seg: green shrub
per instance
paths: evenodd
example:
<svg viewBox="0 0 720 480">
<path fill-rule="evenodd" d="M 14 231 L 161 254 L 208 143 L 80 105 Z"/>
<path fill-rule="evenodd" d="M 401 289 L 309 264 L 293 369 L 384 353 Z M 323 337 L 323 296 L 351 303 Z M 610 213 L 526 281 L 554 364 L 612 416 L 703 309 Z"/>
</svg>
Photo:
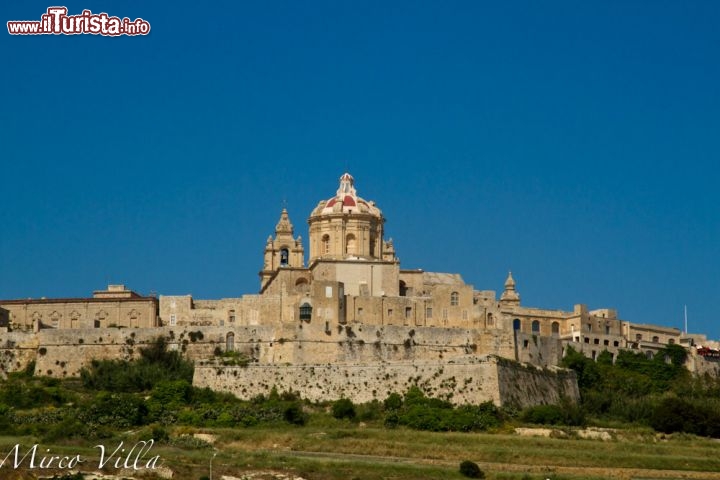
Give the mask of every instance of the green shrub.
<svg viewBox="0 0 720 480">
<path fill-rule="evenodd" d="M 355 407 L 351 400 L 346 398 L 342 398 L 332 403 L 332 414 L 334 418 L 339 419 L 347 418 L 348 419 L 354 419 L 356 416 L 356 412 Z"/>
<path fill-rule="evenodd" d="M 466 477 L 470 478 L 483 479 L 485 478 L 485 474 L 479 467 L 476 463 L 468 460 L 466 460 L 460 463 L 460 473 Z"/>
</svg>

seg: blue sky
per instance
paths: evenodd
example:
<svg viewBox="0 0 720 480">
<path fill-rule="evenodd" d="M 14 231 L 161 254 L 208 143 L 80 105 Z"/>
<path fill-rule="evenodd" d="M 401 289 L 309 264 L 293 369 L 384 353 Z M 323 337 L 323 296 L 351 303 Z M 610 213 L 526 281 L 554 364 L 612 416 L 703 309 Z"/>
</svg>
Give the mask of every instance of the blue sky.
<svg viewBox="0 0 720 480">
<path fill-rule="evenodd" d="M 195 2 L 103 2 L 64 2 L 72 15 L 88 10 L 150 21 L 152 32 L 144 37 L 0 35 L 2 114 L 0 127 L 0 298 L 85 296 L 109 283 L 123 283 L 141 293 L 192 294 L 197 298 L 219 298 L 257 292 L 264 245 L 285 200 L 297 233 L 307 238 L 307 216 L 319 200 L 332 196 L 345 169 L 354 175 L 359 195 L 378 202 L 404 268 L 461 273 L 475 288 L 500 290 L 508 270 L 512 270 L 525 306 L 570 309 L 576 303 L 617 309 L 624 320 L 682 327 L 683 305 L 687 304 L 691 329 L 720 339 L 717 307 L 720 302 L 720 5 L 716 2 L 215 2 L 211 10 Z M 38 20 L 51 4 L 32 1 L 2 3 L 3 30 L 7 20 Z"/>
</svg>

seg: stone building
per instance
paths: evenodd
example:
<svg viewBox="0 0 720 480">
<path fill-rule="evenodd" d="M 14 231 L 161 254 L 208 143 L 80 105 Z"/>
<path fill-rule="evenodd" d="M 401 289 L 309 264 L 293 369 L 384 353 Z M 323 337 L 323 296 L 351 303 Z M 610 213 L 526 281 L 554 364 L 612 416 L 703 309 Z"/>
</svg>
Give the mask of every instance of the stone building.
<svg viewBox="0 0 720 480">
<path fill-rule="evenodd" d="M 36 331 L 49 328 L 65 329 L 123 327 L 148 328 L 158 326 L 158 300 L 154 297 L 145 297 L 125 288 L 125 285 L 109 285 L 107 290 L 96 290 L 91 298 L 75 298 L 0 300 L 0 327 L 4 323 L 10 330 L 25 330 Z"/>
</svg>

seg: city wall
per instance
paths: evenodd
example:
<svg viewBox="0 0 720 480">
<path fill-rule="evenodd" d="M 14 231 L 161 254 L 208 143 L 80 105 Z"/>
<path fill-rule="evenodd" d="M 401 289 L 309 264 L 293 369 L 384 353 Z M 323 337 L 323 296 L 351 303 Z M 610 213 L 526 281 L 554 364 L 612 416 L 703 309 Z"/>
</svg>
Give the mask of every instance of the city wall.
<svg viewBox="0 0 720 480">
<path fill-rule="evenodd" d="M 491 356 L 469 356 L 455 362 L 399 362 L 365 365 L 353 364 L 259 365 L 229 366 L 206 364 L 195 368 L 194 385 L 231 393 L 242 399 L 250 399 L 258 395 L 268 395 L 274 386 L 279 392 L 290 391 L 299 392 L 302 397 L 312 401 L 333 400 L 347 398 L 356 403 L 385 399 L 392 392 L 404 393 L 412 386 L 418 386 L 429 396 L 445 399 L 455 404 L 477 404 L 487 401 L 500 405 L 513 405 L 520 408 L 541 404 L 556 403 L 563 397 L 575 402 L 580 399 L 574 372 L 544 370 Z"/>
</svg>

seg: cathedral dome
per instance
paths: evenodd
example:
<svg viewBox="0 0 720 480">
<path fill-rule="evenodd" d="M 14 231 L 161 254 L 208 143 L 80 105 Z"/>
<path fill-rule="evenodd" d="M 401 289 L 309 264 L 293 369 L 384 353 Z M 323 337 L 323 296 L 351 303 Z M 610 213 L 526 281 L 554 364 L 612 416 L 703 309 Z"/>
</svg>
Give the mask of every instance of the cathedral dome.
<svg viewBox="0 0 720 480">
<path fill-rule="evenodd" d="M 358 196 L 354 184 L 354 178 L 347 172 L 339 178 L 339 187 L 334 197 L 321 201 L 313 210 L 308 220 L 310 241 L 310 263 L 319 258 L 334 260 L 381 260 L 385 251 L 389 260 L 394 260 L 394 251 L 390 244 L 386 249 L 383 240 L 383 229 L 384 219 L 381 211 L 373 201 L 368 201 Z"/>
<path fill-rule="evenodd" d="M 329 199 L 321 201 L 311 213 L 311 217 L 336 213 L 349 214 L 368 214 L 382 219 L 382 214 L 379 208 L 376 206 L 374 201 L 368 201 L 358 196 L 354 184 L 354 178 L 349 173 L 345 173 L 339 178 L 340 184 L 335 196 Z"/>
</svg>

